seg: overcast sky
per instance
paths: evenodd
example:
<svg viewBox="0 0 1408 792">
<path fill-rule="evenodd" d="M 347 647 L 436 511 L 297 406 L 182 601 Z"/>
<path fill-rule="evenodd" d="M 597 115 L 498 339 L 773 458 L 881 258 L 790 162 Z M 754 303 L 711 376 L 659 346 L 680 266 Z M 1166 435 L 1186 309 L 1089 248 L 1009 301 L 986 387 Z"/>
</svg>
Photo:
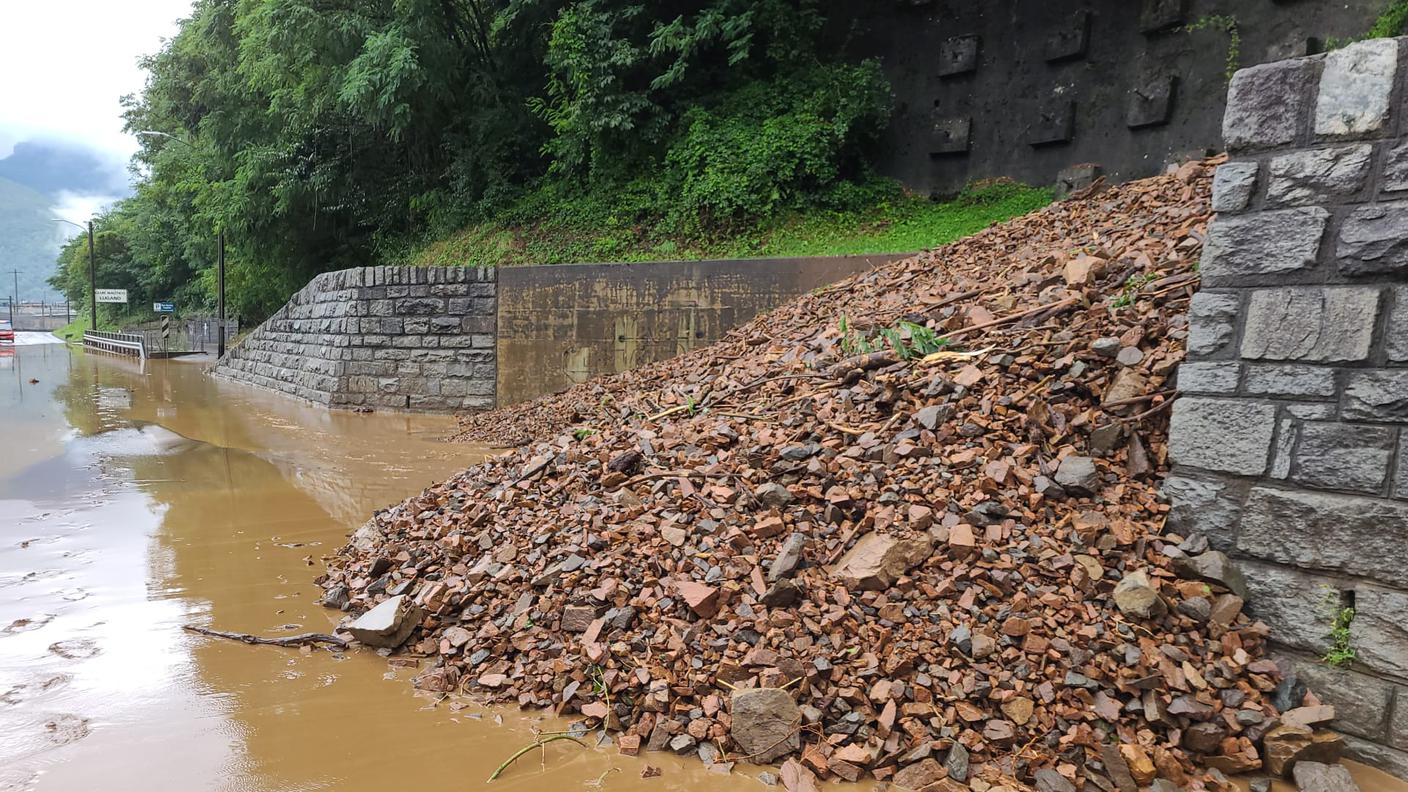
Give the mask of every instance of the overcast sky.
<svg viewBox="0 0 1408 792">
<path fill-rule="evenodd" d="M 137 144 L 122 132 L 120 96 L 141 91 L 145 76 L 136 63 L 140 56 L 158 51 L 163 41 L 175 35 L 177 19 L 189 15 L 192 0 L 0 0 L 0 121 L 0 158 L 7 157 L 15 143 L 25 140 L 59 139 L 89 146 L 123 167 Z"/>
</svg>

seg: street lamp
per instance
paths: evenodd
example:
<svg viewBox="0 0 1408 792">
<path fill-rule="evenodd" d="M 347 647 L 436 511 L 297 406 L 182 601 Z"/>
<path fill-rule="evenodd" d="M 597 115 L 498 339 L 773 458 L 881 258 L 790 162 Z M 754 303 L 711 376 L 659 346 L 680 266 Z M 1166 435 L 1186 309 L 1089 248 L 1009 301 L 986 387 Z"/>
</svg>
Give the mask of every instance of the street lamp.
<svg viewBox="0 0 1408 792">
<path fill-rule="evenodd" d="M 98 323 L 96 293 L 95 260 L 93 224 L 91 219 L 87 223 L 86 228 L 88 240 L 89 258 L 91 329 L 96 333 L 98 329 Z M 52 218 L 56 221 L 75 226 L 81 230 L 85 230 L 85 226 L 62 218 Z"/>
<path fill-rule="evenodd" d="M 217 359 L 223 357 L 225 350 L 225 243 L 225 232 L 222 227 L 218 232 L 217 287 L 218 291 L 217 304 Z M 164 132 L 153 130 L 142 130 L 135 133 L 138 137 L 156 137 L 171 140 L 195 151 L 195 146 L 183 138 Z"/>
</svg>

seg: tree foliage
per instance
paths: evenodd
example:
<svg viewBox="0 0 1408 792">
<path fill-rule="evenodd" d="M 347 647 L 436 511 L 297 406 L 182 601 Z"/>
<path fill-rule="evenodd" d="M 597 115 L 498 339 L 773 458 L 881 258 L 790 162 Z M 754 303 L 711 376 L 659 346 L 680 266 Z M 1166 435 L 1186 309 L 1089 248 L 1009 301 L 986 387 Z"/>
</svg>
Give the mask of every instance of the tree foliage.
<svg viewBox="0 0 1408 792">
<path fill-rule="evenodd" d="M 225 228 L 229 240 L 230 306 L 245 319 L 261 319 L 316 272 L 387 261 L 465 224 L 514 207 L 539 206 L 552 212 L 551 195 L 626 222 L 662 223 L 682 233 L 704 233 L 834 195 L 836 187 L 865 176 L 866 149 L 888 117 L 889 89 L 876 66 L 821 55 L 841 52 L 851 22 L 838 12 L 823 12 L 817 0 L 343 0 L 198 0 L 177 35 L 143 63 L 150 75 L 144 92 L 126 100 L 126 123 L 132 133 L 150 130 L 133 164 L 142 179 L 136 194 L 102 218 L 103 234 L 122 238 L 110 262 L 100 251 L 100 272 L 130 279 L 141 300 L 176 296 L 186 307 L 212 304 L 214 234 Z M 79 299 L 87 281 L 73 276 L 75 249 L 69 246 L 57 284 Z"/>
</svg>

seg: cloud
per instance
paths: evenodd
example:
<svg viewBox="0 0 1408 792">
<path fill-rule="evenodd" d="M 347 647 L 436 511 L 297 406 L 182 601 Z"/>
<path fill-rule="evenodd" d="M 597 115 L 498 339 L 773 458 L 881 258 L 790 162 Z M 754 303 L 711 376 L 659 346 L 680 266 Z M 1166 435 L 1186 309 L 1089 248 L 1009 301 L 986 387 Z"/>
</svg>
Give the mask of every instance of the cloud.
<svg viewBox="0 0 1408 792">
<path fill-rule="evenodd" d="M 0 158 L 7 156 L 17 142 L 34 139 L 60 139 L 95 149 L 116 163 L 124 163 L 137 148 L 136 141 L 122 132 L 121 96 L 142 91 L 146 74 L 137 66 L 139 57 L 157 52 L 165 41 L 177 32 L 177 21 L 191 12 L 191 0 L 140 0 L 136 2 L 115 2 L 111 0 L 45 0 L 41 2 L 6 2 L 0 35 L 0 123 Z"/>
</svg>

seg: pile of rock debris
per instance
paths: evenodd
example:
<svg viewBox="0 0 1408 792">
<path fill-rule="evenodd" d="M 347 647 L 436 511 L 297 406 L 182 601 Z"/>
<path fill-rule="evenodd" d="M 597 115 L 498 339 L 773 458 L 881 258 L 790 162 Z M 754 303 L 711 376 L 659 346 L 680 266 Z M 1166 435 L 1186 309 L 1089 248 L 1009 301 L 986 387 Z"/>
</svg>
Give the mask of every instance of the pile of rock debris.
<svg viewBox="0 0 1408 792">
<path fill-rule="evenodd" d="M 1166 425 L 1208 213 L 1210 163 L 1189 163 L 1173 173 L 1061 203 L 932 252 L 853 278 L 758 318 L 706 350 L 467 421 L 467 437 L 537 439 L 375 515 L 328 564 L 325 603 L 362 616 L 350 629 L 359 640 L 421 658 L 420 687 L 545 709 L 610 733 L 623 754 L 652 749 L 697 754 L 714 769 L 786 759 L 780 780 L 791 789 L 809 789 L 818 778 L 879 779 L 909 790 L 1036 788 L 1047 792 L 1222 786 L 1225 772 L 1306 770 L 1336 758 L 1337 738 L 1318 728 L 1334 714 L 1283 678 L 1265 654 L 1267 629 L 1243 613 L 1243 581 L 1225 556 L 1169 528 L 1156 486 L 1166 466 Z"/>
</svg>

